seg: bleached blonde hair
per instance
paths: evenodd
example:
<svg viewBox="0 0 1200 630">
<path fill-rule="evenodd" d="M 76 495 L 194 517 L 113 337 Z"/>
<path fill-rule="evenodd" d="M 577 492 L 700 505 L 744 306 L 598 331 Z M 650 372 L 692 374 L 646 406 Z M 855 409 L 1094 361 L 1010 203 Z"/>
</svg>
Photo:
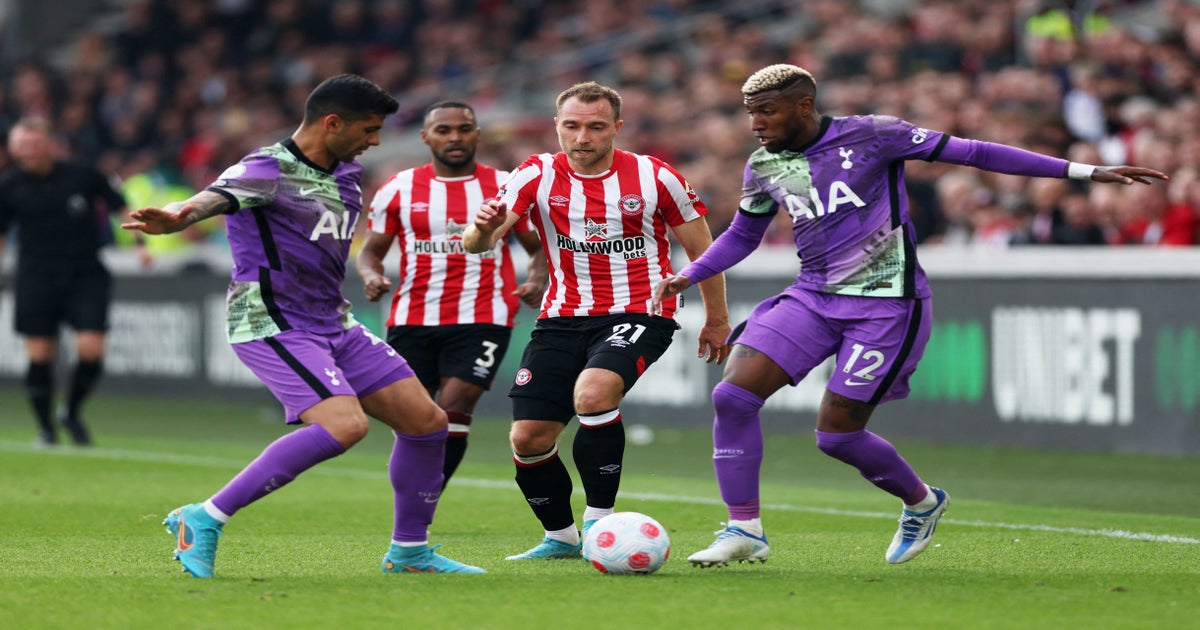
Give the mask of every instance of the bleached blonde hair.
<svg viewBox="0 0 1200 630">
<path fill-rule="evenodd" d="M 789 64 L 775 64 L 763 68 L 753 73 L 745 82 L 742 87 L 743 96 L 749 96 L 770 90 L 779 90 L 786 89 L 805 82 L 815 96 L 816 82 L 811 73 L 801 67 Z"/>
</svg>

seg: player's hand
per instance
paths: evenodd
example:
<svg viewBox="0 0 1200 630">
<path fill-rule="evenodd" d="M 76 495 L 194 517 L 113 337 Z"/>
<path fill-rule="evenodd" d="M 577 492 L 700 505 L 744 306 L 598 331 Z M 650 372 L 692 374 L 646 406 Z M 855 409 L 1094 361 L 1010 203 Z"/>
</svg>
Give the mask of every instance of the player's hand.
<svg viewBox="0 0 1200 630">
<path fill-rule="evenodd" d="M 685 276 L 679 275 L 670 275 L 664 279 L 655 287 L 651 307 L 651 314 L 660 315 L 662 311 L 662 304 L 664 300 L 681 293 L 691 285 L 690 279 Z"/>
<path fill-rule="evenodd" d="M 518 296 L 525 305 L 534 308 L 539 308 L 545 291 L 545 285 L 537 282 L 528 281 L 521 284 L 513 291 L 513 295 Z"/>
<path fill-rule="evenodd" d="M 502 226 L 507 219 L 507 203 L 492 198 L 481 205 L 476 214 L 474 221 L 476 228 L 485 234 L 489 234 Z"/>
<path fill-rule="evenodd" d="M 707 363 L 723 364 L 730 352 L 731 347 L 727 342 L 732 329 L 727 320 L 717 322 L 706 322 L 702 328 L 699 337 L 698 358 L 704 358 Z"/>
<path fill-rule="evenodd" d="M 164 234 L 178 231 L 188 224 L 187 218 L 195 209 L 194 205 L 186 203 L 178 206 L 178 209 L 173 211 L 166 208 L 159 208 L 149 207 L 136 210 L 130 213 L 131 221 L 121 224 L 123 229 L 140 231 L 149 234 Z"/>
<path fill-rule="evenodd" d="M 1130 185 L 1136 182 L 1144 184 L 1151 184 L 1150 178 L 1167 181 L 1169 177 L 1165 174 L 1157 170 L 1141 167 L 1127 166 L 1121 165 L 1108 167 L 1098 166 L 1091 176 L 1092 181 L 1103 183 L 1115 183 Z"/>
<path fill-rule="evenodd" d="M 392 282 L 386 276 L 380 275 L 375 276 L 364 283 L 364 294 L 367 300 L 374 302 L 379 300 L 382 297 L 391 293 L 392 287 Z"/>
</svg>

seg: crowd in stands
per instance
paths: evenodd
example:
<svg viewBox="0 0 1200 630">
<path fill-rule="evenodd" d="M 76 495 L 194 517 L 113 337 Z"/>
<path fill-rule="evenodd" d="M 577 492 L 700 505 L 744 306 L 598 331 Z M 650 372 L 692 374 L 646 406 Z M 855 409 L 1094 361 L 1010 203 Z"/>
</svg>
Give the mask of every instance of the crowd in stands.
<svg viewBox="0 0 1200 630">
<path fill-rule="evenodd" d="M 395 171 L 427 160 L 427 151 L 403 151 L 416 143 L 422 107 L 445 97 L 473 103 L 486 133 L 480 161 L 511 169 L 530 153 L 558 150 L 552 122 L 555 94 L 575 81 L 592 79 L 617 87 L 625 101 L 619 148 L 661 156 L 685 174 L 713 211 L 709 221 L 719 233 L 736 211 L 744 159 L 756 148 L 741 102 L 740 86 L 749 73 L 767 64 L 788 62 L 810 69 L 818 80 L 820 112 L 835 115 L 884 113 L 967 138 L 998 141 L 1087 163 L 1141 165 L 1170 173 L 1170 183 L 1119 187 L 998 175 L 939 163 L 908 163 L 910 194 L 919 241 L 994 246 L 1025 244 L 1195 245 L 1200 242 L 1200 5 L 1192 0 L 805 0 L 220 0 L 126 0 L 121 18 L 79 34 L 62 64 L 32 58 L 1 69 L 0 130 L 20 116 L 41 115 L 54 121 L 65 151 L 121 179 L 132 206 L 153 205 L 203 187 L 250 149 L 287 137 L 309 91 L 322 79 L 341 72 L 359 72 L 390 90 L 402 102 L 376 159 L 367 164 L 373 187 Z M 183 234 L 168 248 L 221 238 L 218 232 Z M 791 240 L 785 215 L 767 238 L 779 243 Z"/>
</svg>

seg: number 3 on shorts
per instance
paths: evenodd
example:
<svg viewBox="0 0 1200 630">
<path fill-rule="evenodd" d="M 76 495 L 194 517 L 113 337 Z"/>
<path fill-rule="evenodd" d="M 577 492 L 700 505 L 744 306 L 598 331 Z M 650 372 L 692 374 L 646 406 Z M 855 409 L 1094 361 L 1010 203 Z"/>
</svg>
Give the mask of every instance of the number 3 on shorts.
<svg viewBox="0 0 1200 630">
<path fill-rule="evenodd" d="M 489 368 L 495 364 L 495 352 L 500 345 L 494 342 L 485 340 L 481 342 L 484 348 L 483 355 L 476 359 L 475 364 L 480 367 Z"/>
</svg>

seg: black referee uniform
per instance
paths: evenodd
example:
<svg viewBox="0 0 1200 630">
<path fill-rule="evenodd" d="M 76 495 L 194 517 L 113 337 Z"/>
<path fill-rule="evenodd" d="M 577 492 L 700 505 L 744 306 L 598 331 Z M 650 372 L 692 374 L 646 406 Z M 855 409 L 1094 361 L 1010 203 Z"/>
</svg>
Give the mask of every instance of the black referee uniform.
<svg viewBox="0 0 1200 630">
<path fill-rule="evenodd" d="M 113 240 L 109 214 L 124 210 L 125 200 L 102 173 L 87 165 L 56 161 L 50 172 L 43 177 L 14 167 L 0 176 L 0 239 L 15 227 L 18 251 L 15 278 L 15 330 L 23 336 L 56 338 L 63 323 L 79 331 L 107 331 L 112 279 L 99 257 L 99 249 Z M 52 364 L 31 365 L 26 384 L 42 430 L 43 443 L 54 443 L 54 430 L 49 418 L 53 389 Z M 99 376 L 101 366 L 97 363 L 77 367 L 64 423 L 77 443 L 86 444 L 89 439 L 74 414 L 79 402 Z"/>
</svg>

